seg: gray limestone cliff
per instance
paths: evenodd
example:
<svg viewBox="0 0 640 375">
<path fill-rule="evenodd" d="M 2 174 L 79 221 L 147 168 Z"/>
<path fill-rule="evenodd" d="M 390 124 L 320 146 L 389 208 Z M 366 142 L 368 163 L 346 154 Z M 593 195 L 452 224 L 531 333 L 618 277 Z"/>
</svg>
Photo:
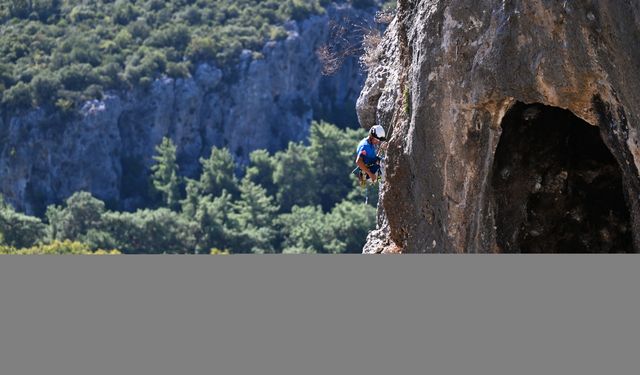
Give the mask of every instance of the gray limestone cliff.
<svg viewBox="0 0 640 375">
<path fill-rule="evenodd" d="M 460 0 L 398 0 L 399 10 L 379 47 L 378 66 L 371 70 L 358 102 L 358 117 L 365 128 L 378 122 L 391 133 L 386 152 L 386 174 L 381 193 L 377 229 L 369 235 L 364 253 L 477 252 L 481 253 L 522 252 L 640 252 L 640 3 L 634 1 L 481 0 L 472 2 Z"/>
<path fill-rule="evenodd" d="M 348 26 L 369 24 L 373 18 L 373 13 L 337 5 L 328 8 L 327 14 L 314 16 L 306 20 L 285 24 L 289 36 L 285 40 L 267 43 L 260 54 L 244 51 L 237 66 L 227 72 L 206 64 L 199 65 L 193 77 L 185 79 L 166 78 L 155 81 L 148 90 L 140 89 L 125 93 L 110 93 L 100 100 L 85 103 L 78 117 L 70 121 L 62 121 L 57 114 L 48 114 L 39 108 L 17 116 L 0 116 L 0 194 L 19 210 L 31 214 L 42 214 L 46 205 L 64 200 L 76 191 L 85 190 L 117 208 L 130 209 L 143 205 L 154 148 L 164 136 L 169 136 L 178 147 L 178 161 L 183 174 L 195 178 L 199 170 L 198 158 L 208 156 L 212 146 L 228 147 L 240 164 L 248 162 L 248 154 L 255 149 L 266 149 L 272 152 L 285 148 L 289 141 L 306 140 L 312 119 L 321 119 L 352 127 L 356 123 L 355 102 L 365 80 L 356 57 L 346 59 L 340 70 L 330 76 L 321 75 L 323 66 L 315 52 L 320 46 L 330 42 L 332 22 Z"/>
</svg>

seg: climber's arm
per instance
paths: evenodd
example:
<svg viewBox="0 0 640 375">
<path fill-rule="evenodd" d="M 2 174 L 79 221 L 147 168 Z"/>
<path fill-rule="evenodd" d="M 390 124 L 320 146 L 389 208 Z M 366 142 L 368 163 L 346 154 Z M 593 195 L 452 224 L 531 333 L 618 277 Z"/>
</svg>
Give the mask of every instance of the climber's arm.
<svg viewBox="0 0 640 375">
<path fill-rule="evenodd" d="M 359 168 L 368 175 L 371 180 L 372 181 L 376 181 L 376 178 L 375 174 L 370 171 L 370 170 L 366 165 L 363 160 L 359 155 L 356 159 L 356 163 Z"/>
</svg>

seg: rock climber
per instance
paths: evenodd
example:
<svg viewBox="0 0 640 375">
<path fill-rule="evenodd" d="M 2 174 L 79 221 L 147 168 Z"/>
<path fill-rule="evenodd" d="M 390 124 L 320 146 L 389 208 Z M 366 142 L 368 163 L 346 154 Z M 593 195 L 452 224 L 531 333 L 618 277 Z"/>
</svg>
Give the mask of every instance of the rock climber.
<svg viewBox="0 0 640 375">
<path fill-rule="evenodd" d="M 380 171 L 380 162 L 381 158 L 377 155 L 376 147 L 386 140 L 384 128 L 379 125 L 374 125 L 369 131 L 369 135 L 358 144 L 357 151 L 357 155 L 355 161 L 357 167 L 353 172 L 359 179 L 362 186 L 369 178 L 372 182 L 376 182 Z"/>
</svg>

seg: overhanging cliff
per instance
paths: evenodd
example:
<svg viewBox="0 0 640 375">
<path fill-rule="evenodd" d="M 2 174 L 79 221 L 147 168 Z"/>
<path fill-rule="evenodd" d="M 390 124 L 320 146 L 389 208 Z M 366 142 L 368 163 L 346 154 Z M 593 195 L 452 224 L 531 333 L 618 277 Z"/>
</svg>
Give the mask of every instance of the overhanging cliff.
<svg viewBox="0 0 640 375">
<path fill-rule="evenodd" d="M 400 0 L 398 12 L 380 47 L 379 65 L 372 69 L 358 101 L 358 115 L 362 126 L 369 127 L 376 121 L 390 130 L 385 180 L 381 193 L 377 229 L 370 234 L 364 253 L 481 252 L 640 252 L 640 151 L 639 147 L 640 99 L 640 5 L 636 2 L 608 1 L 505 1 L 489 0 L 473 2 L 450 0 L 436 1 Z"/>
</svg>

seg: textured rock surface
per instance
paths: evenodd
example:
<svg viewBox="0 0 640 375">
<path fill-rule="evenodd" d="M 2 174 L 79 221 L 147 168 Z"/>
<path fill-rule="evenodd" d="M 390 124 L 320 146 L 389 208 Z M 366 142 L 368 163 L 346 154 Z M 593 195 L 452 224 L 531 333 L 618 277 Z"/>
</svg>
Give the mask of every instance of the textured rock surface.
<svg viewBox="0 0 640 375">
<path fill-rule="evenodd" d="M 354 105 L 364 81 L 356 57 L 349 58 L 334 76 L 321 76 L 322 67 L 315 50 L 330 37 L 330 22 L 341 22 L 349 26 L 370 22 L 374 15 L 343 6 L 329 8 L 329 14 L 287 24 L 289 35 L 285 41 L 267 43 L 258 58 L 246 50 L 234 71 L 224 73 L 215 67 L 204 65 L 198 67 L 193 77 L 188 79 L 162 79 L 155 81 L 149 91 L 107 95 L 104 100 L 85 103 L 79 118 L 69 122 L 45 114 L 38 110 L 16 117 L 0 116 L 7 126 L 0 126 L 0 193 L 19 210 L 29 213 L 42 213 L 44 205 L 64 200 L 75 191 L 86 190 L 118 207 L 130 209 L 141 204 L 147 189 L 148 173 L 155 147 L 164 136 L 170 136 L 177 145 L 181 171 L 188 176 L 198 175 L 198 157 L 208 157 L 212 145 L 228 147 L 241 163 L 246 162 L 252 149 L 266 148 L 272 152 L 286 147 L 288 142 L 306 139 L 312 118 L 320 118 L 346 125 L 355 123 Z"/>
<path fill-rule="evenodd" d="M 392 132 L 387 152 L 386 179 L 381 191 L 378 229 L 370 234 L 364 253 L 397 252 L 640 252 L 640 136 L 640 6 L 639 2 L 607 1 L 482 0 L 474 2 L 458 0 L 435 1 L 399 0 L 399 13 L 385 37 L 380 66 L 372 71 L 358 100 L 358 115 L 365 128 L 378 121 Z"/>
</svg>

